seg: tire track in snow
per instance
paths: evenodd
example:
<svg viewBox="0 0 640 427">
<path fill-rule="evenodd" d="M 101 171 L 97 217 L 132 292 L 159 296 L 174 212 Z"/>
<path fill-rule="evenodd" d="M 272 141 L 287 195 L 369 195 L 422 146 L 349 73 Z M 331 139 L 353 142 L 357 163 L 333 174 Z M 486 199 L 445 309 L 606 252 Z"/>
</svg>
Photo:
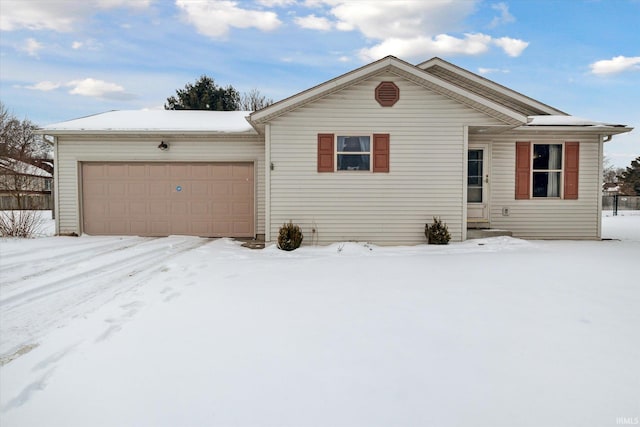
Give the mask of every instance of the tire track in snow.
<svg viewBox="0 0 640 427">
<path fill-rule="evenodd" d="M 159 244 L 160 248 L 153 246 L 141 253 L 127 256 L 127 252 L 123 253 L 124 257 L 100 265 L 78 273 L 63 277 L 57 280 L 40 285 L 34 287 L 25 291 L 6 297 L 0 297 L 0 307 L 4 310 L 9 310 L 14 306 L 24 302 L 29 302 L 44 298 L 61 291 L 67 289 L 83 284 L 89 280 L 94 280 L 101 277 L 109 276 L 109 282 L 116 282 L 120 279 L 133 276 L 138 273 L 135 269 L 142 266 L 143 270 L 148 265 L 156 265 L 158 262 L 158 250 L 164 247 L 167 244 Z M 179 243 L 180 247 L 184 246 L 186 249 L 180 249 L 167 254 L 167 257 L 172 256 L 203 245 L 208 242 L 194 244 L 188 241 Z M 124 275 L 114 276 L 114 272 L 125 271 Z M 59 266 L 49 271 L 59 270 L 64 267 Z M 87 259 L 95 258 L 95 256 L 91 256 Z M 37 279 L 36 275 L 32 279 Z M 141 247 L 143 244 L 136 246 Z"/>
<path fill-rule="evenodd" d="M 60 269 L 61 258 L 88 253 L 86 256 L 73 258 L 73 262 L 77 264 L 97 257 L 124 250 L 140 245 L 158 238 L 148 238 L 141 241 L 120 241 L 106 245 L 92 248 L 92 252 L 85 249 L 65 253 L 47 258 L 36 258 L 40 264 L 47 264 L 54 263 L 54 265 L 25 276 L 17 277 L 8 281 L 3 281 L 1 286 L 9 286 L 15 283 L 26 281 Z M 14 270 L 20 265 L 25 263 L 15 262 L 9 266 L 0 268 L 0 273 L 9 270 Z M 95 253 L 94 249 L 101 249 Z M 8 289 L 3 291 L 7 293 Z"/>
<path fill-rule="evenodd" d="M 149 246 L 144 252 L 132 255 L 128 252 L 139 249 L 143 244 L 122 252 L 124 259 L 110 260 L 90 269 L 43 283 L 43 277 L 39 278 L 31 289 L 4 299 L 0 303 L 2 318 L 0 333 L 5 337 L 0 354 L 9 354 L 22 346 L 34 343 L 52 329 L 64 326 L 72 318 L 85 315 L 96 310 L 110 301 L 147 283 L 164 268 L 164 263 L 181 254 L 194 250 L 211 242 L 210 239 L 187 238 L 176 242 L 174 238 L 162 238 L 152 242 L 146 242 Z M 66 267 L 60 266 L 61 271 Z"/>
<path fill-rule="evenodd" d="M 52 237 L 53 244 L 44 246 L 40 244 L 35 248 L 29 248 L 25 250 L 2 253 L 3 267 L 8 266 L 7 260 L 19 259 L 28 256 L 35 259 L 42 260 L 54 259 L 61 256 L 66 256 L 72 254 L 84 252 L 91 249 L 96 249 L 102 246 L 113 244 L 113 240 L 109 239 L 104 241 L 100 240 L 95 240 L 90 237 L 76 238 L 78 237 Z M 77 241 L 73 245 L 69 245 L 69 251 L 65 252 L 61 251 L 58 239 L 72 239 Z M 117 242 L 122 242 L 130 240 L 140 240 L 144 241 L 157 238 L 128 236 Z M 48 254 L 52 252 L 56 254 L 52 256 L 41 256 L 41 254 Z M 23 260 L 11 263 L 14 265 L 23 263 Z M 62 247 L 66 249 L 67 246 Z"/>
</svg>

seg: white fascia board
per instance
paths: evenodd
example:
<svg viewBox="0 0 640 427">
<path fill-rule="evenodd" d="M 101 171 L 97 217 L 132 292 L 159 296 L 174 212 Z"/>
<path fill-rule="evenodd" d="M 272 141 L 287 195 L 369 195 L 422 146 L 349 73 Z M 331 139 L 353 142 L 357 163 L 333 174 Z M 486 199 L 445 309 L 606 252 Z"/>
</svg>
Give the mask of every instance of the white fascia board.
<svg viewBox="0 0 640 427">
<path fill-rule="evenodd" d="M 543 125 L 535 126 L 525 126 L 527 125 L 514 128 L 515 131 L 519 131 L 533 133 L 545 133 L 568 132 L 574 132 L 609 135 L 615 135 L 630 132 L 634 129 L 630 127 L 618 127 L 596 126 L 541 126 Z"/>
<path fill-rule="evenodd" d="M 536 100 L 481 76 L 436 57 L 433 58 L 417 65 L 418 68 L 425 70 L 435 65 L 440 66 L 454 73 L 459 74 L 481 85 L 488 87 L 516 100 L 530 105 L 535 108 L 542 110 L 552 115 L 569 115 L 562 111 Z"/>
<path fill-rule="evenodd" d="M 40 129 L 35 131 L 37 134 L 54 136 L 75 136 L 79 135 L 94 136 L 125 136 L 136 137 L 159 136 L 205 136 L 228 137 L 240 137 L 249 136 L 254 137 L 259 135 L 258 131 L 253 130 L 245 132 L 222 132 L 202 130 L 195 131 L 185 130 L 146 130 L 142 129 L 138 130 L 134 129 L 128 130 L 84 130 L 80 129 L 76 130 L 56 129 Z"/>
</svg>

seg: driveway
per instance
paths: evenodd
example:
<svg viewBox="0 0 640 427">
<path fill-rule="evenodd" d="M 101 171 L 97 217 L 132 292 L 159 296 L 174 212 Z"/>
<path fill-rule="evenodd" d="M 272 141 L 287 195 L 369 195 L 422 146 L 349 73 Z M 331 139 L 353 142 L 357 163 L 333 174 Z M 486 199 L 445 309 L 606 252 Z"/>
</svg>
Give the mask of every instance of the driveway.
<svg viewBox="0 0 640 427">
<path fill-rule="evenodd" d="M 160 273 L 172 259 L 209 243 L 213 240 L 184 236 L 172 236 L 159 238 L 129 237 L 63 237 L 29 240 L 31 241 L 3 239 L 0 249 L 0 357 L 0 364 L 4 364 L 21 353 L 29 350 L 47 331 L 63 326 L 71 319 L 91 312 L 123 292 L 127 292 L 145 284 L 154 283 L 154 276 Z"/>
</svg>

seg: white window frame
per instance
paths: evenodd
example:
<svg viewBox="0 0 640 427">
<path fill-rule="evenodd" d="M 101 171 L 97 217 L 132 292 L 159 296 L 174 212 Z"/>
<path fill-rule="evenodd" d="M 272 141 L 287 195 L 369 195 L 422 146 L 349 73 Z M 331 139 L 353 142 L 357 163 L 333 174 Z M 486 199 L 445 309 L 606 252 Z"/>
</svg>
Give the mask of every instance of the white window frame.
<svg viewBox="0 0 640 427">
<path fill-rule="evenodd" d="M 341 173 L 354 173 L 373 172 L 373 133 L 359 132 L 337 133 L 336 131 L 334 141 L 334 171 Z M 369 155 L 369 169 L 343 170 L 338 169 L 338 155 Z M 356 152 L 352 151 L 338 151 L 338 138 L 347 138 L 350 137 L 369 137 L 369 151 L 360 151 Z"/>
<path fill-rule="evenodd" d="M 556 142 L 538 143 L 532 142 L 531 145 L 530 174 L 530 198 L 538 200 L 558 200 L 564 198 L 564 181 L 565 157 L 565 146 L 564 142 Z M 545 145 L 549 146 L 554 145 L 560 145 L 562 158 L 561 161 L 561 169 L 534 169 L 535 145 Z M 534 173 L 547 172 L 545 173 L 560 172 L 559 192 L 559 196 L 534 196 Z"/>
</svg>

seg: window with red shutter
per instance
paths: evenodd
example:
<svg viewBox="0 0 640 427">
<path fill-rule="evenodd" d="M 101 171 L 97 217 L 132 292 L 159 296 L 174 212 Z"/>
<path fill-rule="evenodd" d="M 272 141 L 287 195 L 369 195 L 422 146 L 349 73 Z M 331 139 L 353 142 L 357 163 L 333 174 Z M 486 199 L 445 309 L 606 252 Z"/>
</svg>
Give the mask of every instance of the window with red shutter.
<svg viewBox="0 0 640 427">
<path fill-rule="evenodd" d="M 389 134 L 373 134 L 373 172 L 378 172 L 389 173 L 389 148 L 390 138 Z"/>
<path fill-rule="evenodd" d="M 334 134 L 318 134 L 317 139 L 318 150 L 317 169 L 318 172 L 334 172 Z"/>
<path fill-rule="evenodd" d="M 579 142 L 565 142 L 565 154 L 564 177 L 564 199 L 578 199 L 578 189 L 579 167 Z"/>
<path fill-rule="evenodd" d="M 531 146 L 530 142 L 516 142 L 516 156 L 515 179 L 515 199 L 530 199 L 530 176 Z"/>
</svg>

